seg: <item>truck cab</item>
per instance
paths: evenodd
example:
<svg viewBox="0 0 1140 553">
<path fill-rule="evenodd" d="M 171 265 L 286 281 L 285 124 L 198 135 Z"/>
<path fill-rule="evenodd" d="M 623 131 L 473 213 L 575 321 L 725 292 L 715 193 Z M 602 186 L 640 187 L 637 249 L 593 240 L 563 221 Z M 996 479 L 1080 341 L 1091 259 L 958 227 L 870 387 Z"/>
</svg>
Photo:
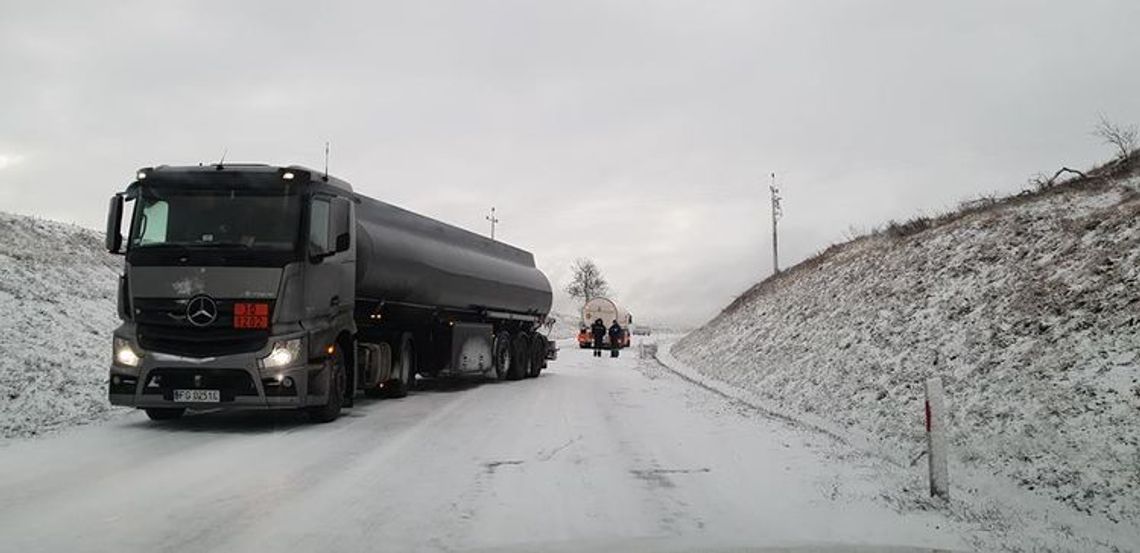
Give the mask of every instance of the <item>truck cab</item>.
<svg viewBox="0 0 1140 553">
<path fill-rule="evenodd" d="M 355 329 L 352 317 L 355 267 L 353 204 L 347 184 L 300 167 L 222 166 L 141 168 L 127 190 L 110 199 L 106 249 L 126 257 L 117 295 L 121 324 L 114 332 L 109 397 L 112 404 L 145 408 L 153 418 L 174 418 L 188 406 L 219 406 L 271 408 L 311 408 L 314 415 L 346 395 L 347 375 L 329 379 L 334 364 L 343 363 Z M 130 211 L 129 224 L 124 225 L 124 214 Z"/>
</svg>

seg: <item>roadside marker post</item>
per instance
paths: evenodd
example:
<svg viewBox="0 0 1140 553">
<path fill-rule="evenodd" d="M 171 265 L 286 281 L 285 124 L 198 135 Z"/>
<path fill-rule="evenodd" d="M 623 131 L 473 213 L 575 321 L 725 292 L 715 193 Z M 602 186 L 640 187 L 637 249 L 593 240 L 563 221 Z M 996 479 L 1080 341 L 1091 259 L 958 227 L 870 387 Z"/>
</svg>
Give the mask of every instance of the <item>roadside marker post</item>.
<svg viewBox="0 0 1140 553">
<path fill-rule="evenodd" d="M 945 499 L 949 499 L 949 481 L 947 459 L 947 444 L 945 406 L 944 392 L 941 379 L 937 377 L 926 379 L 925 388 L 926 396 L 925 409 L 930 489 L 931 496 Z"/>
</svg>

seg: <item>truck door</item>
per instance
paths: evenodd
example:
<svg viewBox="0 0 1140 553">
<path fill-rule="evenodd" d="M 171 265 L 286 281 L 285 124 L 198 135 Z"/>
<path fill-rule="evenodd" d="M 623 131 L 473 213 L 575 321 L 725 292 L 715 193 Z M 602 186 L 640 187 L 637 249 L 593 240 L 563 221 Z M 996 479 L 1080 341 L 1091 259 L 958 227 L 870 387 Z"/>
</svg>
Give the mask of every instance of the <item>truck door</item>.
<svg viewBox="0 0 1140 553">
<path fill-rule="evenodd" d="M 355 254 L 355 232 L 353 203 L 346 198 L 317 193 L 311 199 L 309 208 L 307 244 L 308 256 L 305 281 L 305 310 L 308 326 L 314 330 L 325 329 L 332 335 L 315 341 L 314 347 L 320 348 L 327 344 L 344 325 L 351 320 L 354 302 Z"/>
</svg>

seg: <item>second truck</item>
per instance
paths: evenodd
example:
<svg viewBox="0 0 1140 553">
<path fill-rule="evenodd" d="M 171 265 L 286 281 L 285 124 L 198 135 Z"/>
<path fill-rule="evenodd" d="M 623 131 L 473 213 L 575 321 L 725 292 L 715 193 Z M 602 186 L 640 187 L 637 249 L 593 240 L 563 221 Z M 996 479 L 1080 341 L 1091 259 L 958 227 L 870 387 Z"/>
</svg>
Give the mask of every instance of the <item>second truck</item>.
<svg viewBox="0 0 1140 553">
<path fill-rule="evenodd" d="M 359 194 L 347 182 L 298 166 L 216 165 L 142 168 L 128 188 L 111 199 L 107 222 L 107 250 L 126 257 L 117 295 L 121 325 L 114 332 L 108 395 L 112 404 L 143 408 L 152 419 L 178 418 L 189 408 L 305 409 L 315 421 L 333 421 L 360 390 L 367 396 L 404 396 L 416 383 L 417 375 L 481 375 L 511 380 L 538 376 L 554 348 L 538 331 L 552 304 L 551 286 L 528 252 Z"/>
<path fill-rule="evenodd" d="M 590 326 L 594 321 L 599 320 L 608 326 L 615 322 L 622 328 L 622 332 L 618 347 L 623 349 L 631 345 L 630 334 L 633 319 L 631 314 L 611 299 L 602 297 L 597 297 L 589 300 L 583 305 L 580 325 L 577 340 L 580 348 L 588 348 L 593 347 L 593 336 L 590 330 Z M 607 333 L 603 340 L 603 346 L 607 348 L 611 347 L 609 334 Z"/>
</svg>

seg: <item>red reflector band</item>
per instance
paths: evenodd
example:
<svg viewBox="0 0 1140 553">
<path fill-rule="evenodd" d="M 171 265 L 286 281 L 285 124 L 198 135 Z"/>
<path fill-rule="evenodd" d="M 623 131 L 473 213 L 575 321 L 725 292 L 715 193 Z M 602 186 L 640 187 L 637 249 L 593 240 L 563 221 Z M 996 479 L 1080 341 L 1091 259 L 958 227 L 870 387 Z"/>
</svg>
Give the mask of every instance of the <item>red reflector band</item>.
<svg viewBox="0 0 1140 553">
<path fill-rule="evenodd" d="M 269 305 L 266 303 L 234 303 L 233 328 L 262 329 L 268 328 L 269 324 Z"/>
</svg>

